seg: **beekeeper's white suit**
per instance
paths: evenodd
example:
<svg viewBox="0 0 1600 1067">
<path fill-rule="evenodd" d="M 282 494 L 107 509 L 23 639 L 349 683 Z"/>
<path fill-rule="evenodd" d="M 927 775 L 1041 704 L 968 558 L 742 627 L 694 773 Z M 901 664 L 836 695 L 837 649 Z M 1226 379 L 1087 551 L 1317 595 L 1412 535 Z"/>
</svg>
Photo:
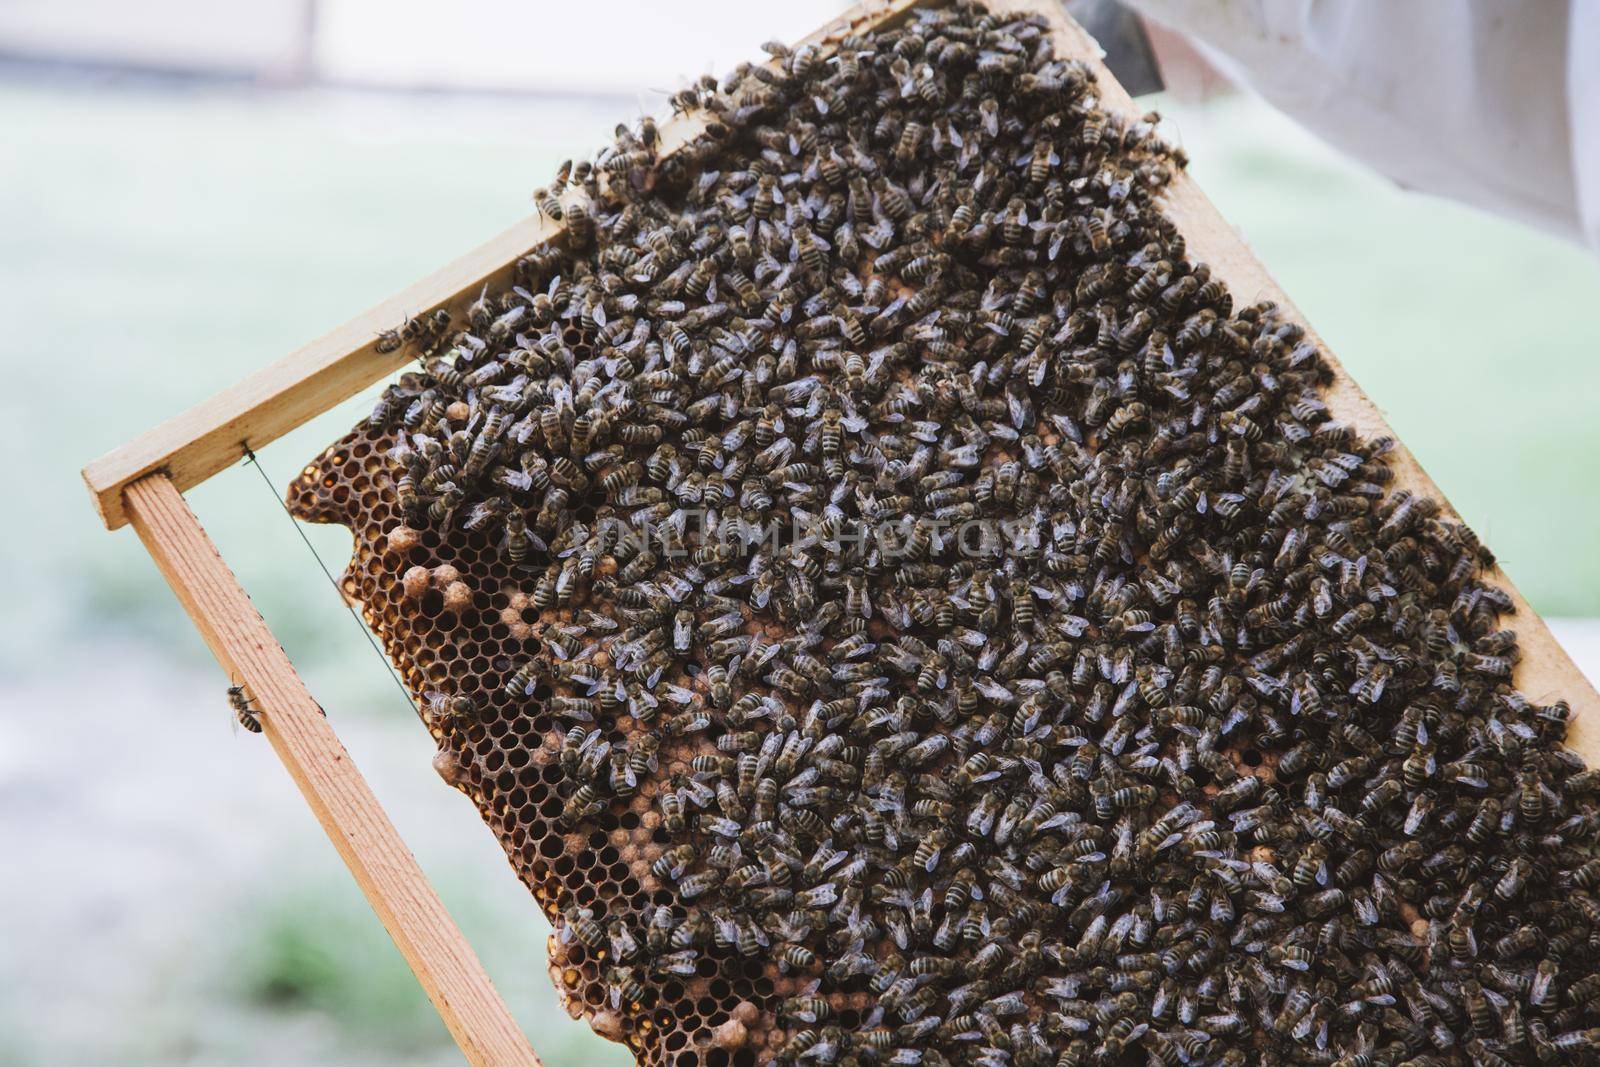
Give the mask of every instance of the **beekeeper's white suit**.
<svg viewBox="0 0 1600 1067">
<path fill-rule="evenodd" d="M 1136 10 L 1190 37 L 1219 68 L 1331 143 L 1406 186 L 1458 199 L 1600 248 L 1600 0 L 1126 0 Z"/>
</svg>

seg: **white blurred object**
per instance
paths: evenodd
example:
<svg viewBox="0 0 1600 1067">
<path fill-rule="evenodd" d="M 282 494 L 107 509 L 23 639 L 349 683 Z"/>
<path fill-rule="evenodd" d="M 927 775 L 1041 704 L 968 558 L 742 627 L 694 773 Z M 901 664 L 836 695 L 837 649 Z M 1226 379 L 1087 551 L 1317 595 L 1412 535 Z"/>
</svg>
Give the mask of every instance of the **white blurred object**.
<svg viewBox="0 0 1600 1067">
<path fill-rule="evenodd" d="M 282 80 L 304 76 L 312 0 L 256 0 L 241 4 L 213 4 L 197 0 L 147 0 L 133 5 L 120 0 L 0 0 L 0 56 L 70 63 L 103 63 L 121 67 L 194 72 L 230 76 L 257 76 Z"/>
<path fill-rule="evenodd" d="M 1381 0 L 1125 0 L 1140 12 L 1194 39 L 1207 58 L 1237 83 L 1251 89 L 1338 148 L 1370 165 L 1403 186 L 1450 197 L 1600 248 L 1600 0 L 1430 0 L 1426 3 L 1392 3 Z"/>
<path fill-rule="evenodd" d="M 1559 642 L 1591 684 L 1600 687 L 1600 619 L 1576 618 L 1547 618 L 1546 622 Z"/>
<path fill-rule="evenodd" d="M 512 0 L 464 0 L 442 7 L 426 0 L 322 0 L 317 27 L 316 54 L 318 71 L 332 80 L 364 84 L 631 94 L 650 89 L 672 92 L 687 79 L 709 72 L 722 75 L 740 61 L 762 59 L 759 44 L 768 39 L 791 41 L 803 37 L 843 9 L 836 0 L 796 0 L 780 5 L 747 4 L 739 0 L 699 0 L 681 5 L 645 0 L 587 0 L 582 4 L 523 3 Z"/>
<path fill-rule="evenodd" d="M 260 79 L 271 82 L 322 80 L 357 86 L 631 97 L 655 89 L 664 95 L 704 72 L 723 74 L 741 61 L 761 59 L 760 42 L 771 39 L 794 42 L 847 7 L 845 0 L 794 0 L 778 5 L 751 4 L 738 0 L 694 0 L 681 6 L 649 0 L 587 0 L 576 5 L 546 0 L 459 0 L 446 6 L 424 0 L 254 0 L 241 4 L 218 4 L 205 0 L 150 0 L 136 5 L 119 0 L 0 0 L 0 62 L 12 59 Z"/>
</svg>

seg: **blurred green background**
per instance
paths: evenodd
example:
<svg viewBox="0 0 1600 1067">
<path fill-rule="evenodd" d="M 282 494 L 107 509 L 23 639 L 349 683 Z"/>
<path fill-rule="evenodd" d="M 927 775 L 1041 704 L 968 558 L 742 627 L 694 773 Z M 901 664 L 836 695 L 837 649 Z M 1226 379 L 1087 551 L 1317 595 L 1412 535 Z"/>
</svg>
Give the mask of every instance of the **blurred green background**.
<svg viewBox="0 0 1600 1067">
<path fill-rule="evenodd" d="M 0 876 L 9 917 L 0 945 L 0 1064 L 457 1063 L 447 1036 L 262 741 L 230 730 L 221 678 L 132 534 L 100 529 L 76 472 L 86 461 L 324 331 L 516 220 L 559 159 L 601 145 L 615 121 L 639 114 L 634 98 L 402 94 L 95 79 L 11 72 L 0 78 L 0 360 L 11 386 L 0 395 L 0 443 L 12 457 L 5 534 L 11 586 L 0 625 L 0 821 L 11 855 Z M 1239 97 L 1187 108 L 1157 99 L 1200 179 L 1541 613 L 1583 620 L 1600 614 L 1600 507 L 1586 491 L 1600 473 L 1600 369 L 1587 315 L 1600 296 L 1600 271 L 1590 253 L 1451 204 L 1403 193 L 1340 159 L 1263 106 Z M 429 741 L 258 476 L 239 468 L 192 492 L 191 501 L 324 705 L 550 1067 L 628 1059 L 558 1012 L 544 970 L 545 924 L 469 805 L 432 776 Z M 370 406 L 375 389 L 261 452 L 277 488 Z M 337 571 L 348 549 L 341 530 L 311 529 L 320 554 Z M 1595 629 L 1577 621 L 1560 627 L 1592 665 Z"/>
</svg>

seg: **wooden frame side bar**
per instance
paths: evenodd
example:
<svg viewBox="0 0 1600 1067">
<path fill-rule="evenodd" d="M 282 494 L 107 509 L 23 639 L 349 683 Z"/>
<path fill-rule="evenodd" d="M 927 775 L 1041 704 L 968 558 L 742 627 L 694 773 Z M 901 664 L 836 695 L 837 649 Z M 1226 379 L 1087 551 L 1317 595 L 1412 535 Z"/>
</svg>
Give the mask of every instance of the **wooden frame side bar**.
<svg viewBox="0 0 1600 1067">
<path fill-rule="evenodd" d="M 453 262 L 286 357 L 88 464 L 82 473 L 100 517 L 108 529 L 118 529 L 128 521 L 122 493 L 134 481 L 161 470 L 182 493 L 230 466 L 241 454 L 241 444 L 261 448 L 405 365 L 416 354 L 409 345 L 385 354 L 376 350 L 377 334 L 396 327 L 406 318 L 446 307 L 456 321 L 464 321 L 465 309 L 484 287 L 501 288 L 511 278 L 518 258 L 562 232 L 562 223 L 532 215 Z M 865 33 L 901 18 L 924 0 L 865 0 L 799 42 L 825 49 L 848 33 Z M 661 123 L 661 155 L 676 153 L 705 130 L 705 115 L 690 112 Z"/>
<path fill-rule="evenodd" d="M 222 668 L 242 684 L 258 709 L 266 736 L 470 1063 L 498 1067 L 539 1067 L 540 1063 L 491 981 L 276 640 L 170 478 L 157 474 L 126 486 L 125 513 Z"/>
</svg>

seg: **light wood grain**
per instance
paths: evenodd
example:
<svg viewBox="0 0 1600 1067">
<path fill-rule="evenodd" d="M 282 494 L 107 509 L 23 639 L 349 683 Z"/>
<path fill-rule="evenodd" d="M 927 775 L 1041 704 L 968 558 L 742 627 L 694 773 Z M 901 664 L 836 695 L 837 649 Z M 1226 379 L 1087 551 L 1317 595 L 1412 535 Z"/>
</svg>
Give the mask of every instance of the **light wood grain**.
<svg viewBox="0 0 1600 1067">
<path fill-rule="evenodd" d="M 157 471 L 164 471 L 181 493 L 239 460 L 246 445 L 255 451 L 404 366 L 416 353 L 411 345 L 385 354 L 375 349 L 379 332 L 394 328 L 406 318 L 446 307 L 457 323 L 465 321 L 465 309 L 487 285 L 492 290 L 508 285 L 518 259 L 562 232 L 561 223 L 535 215 L 526 218 L 479 247 L 311 343 L 90 463 L 81 473 L 107 529 L 117 529 L 128 521 L 121 494 L 131 482 Z M 826 51 L 847 33 L 867 33 L 904 16 L 919 0 L 874 0 L 856 5 L 800 42 Z M 691 111 L 662 121 L 660 154 L 670 156 L 705 131 L 705 114 Z"/>
<path fill-rule="evenodd" d="M 1368 437 L 1389 436 L 1398 443 L 1389 458 L 1395 476 L 1393 486 L 1437 500 L 1450 518 L 1460 519 L 1448 500 L 1391 428 L 1378 408 L 1342 366 L 1234 228 L 1230 226 L 1187 173 L 1180 173 L 1165 196 L 1165 209 L 1185 237 L 1190 257 L 1208 263 L 1241 304 L 1264 300 L 1276 301 L 1290 319 L 1303 325 L 1325 352 L 1335 380 L 1323 396 L 1333 417 Z M 1600 762 L 1600 696 L 1560 645 L 1545 623 L 1521 595 L 1505 573 L 1497 568 L 1487 577 L 1510 595 L 1516 610 L 1504 623 L 1517 633 L 1523 656 L 1513 681 L 1530 699 L 1541 702 L 1566 699 L 1576 719 L 1567 742 L 1592 765 Z M 1105 107 L 1135 120 L 1145 112 L 1105 68 L 1098 45 L 1052 0 L 985 0 L 997 12 L 1035 13 L 1050 21 L 1057 55 L 1085 60 L 1094 69 Z"/>
<path fill-rule="evenodd" d="M 263 731 L 470 1063 L 500 1067 L 538 1067 L 539 1062 L 471 948 L 455 925 L 283 651 L 170 479 L 159 473 L 131 484 L 125 491 L 125 509 L 131 523 L 225 672 L 244 686 L 260 712 Z"/>
</svg>

